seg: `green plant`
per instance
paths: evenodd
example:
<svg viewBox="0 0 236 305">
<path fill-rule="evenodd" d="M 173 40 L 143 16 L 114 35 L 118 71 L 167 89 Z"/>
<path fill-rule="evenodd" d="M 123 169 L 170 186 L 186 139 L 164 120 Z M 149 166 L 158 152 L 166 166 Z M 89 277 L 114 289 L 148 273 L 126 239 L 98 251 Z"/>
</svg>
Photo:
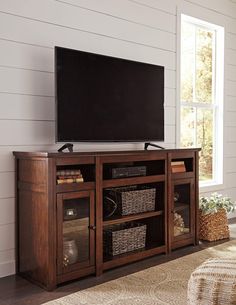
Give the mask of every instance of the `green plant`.
<svg viewBox="0 0 236 305">
<path fill-rule="evenodd" d="M 200 198 L 199 207 L 203 214 L 210 214 L 215 213 L 219 210 L 223 208 L 224 209 L 229 213 L 234 211 L 236 207 L 234 202 L 228 196 L 224 197 L 220 194 L 216 193 L 212 193 L 210 197 L 202 197 Z"/>
</svg>

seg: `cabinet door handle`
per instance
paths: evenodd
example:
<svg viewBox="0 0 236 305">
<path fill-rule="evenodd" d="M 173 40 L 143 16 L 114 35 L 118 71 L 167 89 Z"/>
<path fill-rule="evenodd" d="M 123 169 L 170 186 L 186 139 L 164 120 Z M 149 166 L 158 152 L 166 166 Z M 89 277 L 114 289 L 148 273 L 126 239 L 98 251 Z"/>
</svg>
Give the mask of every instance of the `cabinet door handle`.
<svg viewBox="0 0 236 305">
<path fill-rule="evenodd" d="M 90 228 L 88 229 L 95 230 L 97 228 L 95 227 L 97 226 L 91 225 L 87 227 Z"/>
</svg>

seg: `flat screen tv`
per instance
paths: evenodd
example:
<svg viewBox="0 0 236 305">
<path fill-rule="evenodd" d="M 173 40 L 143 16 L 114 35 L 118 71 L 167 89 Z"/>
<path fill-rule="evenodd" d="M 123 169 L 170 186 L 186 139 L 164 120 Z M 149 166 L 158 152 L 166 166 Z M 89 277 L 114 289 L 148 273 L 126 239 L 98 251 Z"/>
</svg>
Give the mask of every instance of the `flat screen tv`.
<svg viewBox="0 0 236 305">
<path fill-rule="evenodd" d="M 56 142 L 82 142 L 86 141 L 93 142 L 133 142 L 164 141 L 164 67 L 156 65 L 139 62 L 91 53 L 59 47 L 55 47 L 56 117 Z"/>
</svg>

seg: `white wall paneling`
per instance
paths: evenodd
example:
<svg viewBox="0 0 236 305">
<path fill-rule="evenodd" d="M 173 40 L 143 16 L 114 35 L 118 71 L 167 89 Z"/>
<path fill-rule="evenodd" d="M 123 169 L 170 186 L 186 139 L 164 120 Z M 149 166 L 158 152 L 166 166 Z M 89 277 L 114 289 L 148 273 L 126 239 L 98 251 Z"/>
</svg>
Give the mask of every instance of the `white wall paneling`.
<svg viewBox="0 0 236 305">
<path fill-rule="evenodd" d="M 13 261 L 15 258 L 15 253 L 14 249 L 12 249 L 8 250 L 0 251 L 0 261 L 3 262 Z"/>
<path fill-rule="evenodd" d="M 174 17 L 175 9 L 175 5 L 173 6 L 174 10 L 173 14 L 169 12 L 170 8 L 169 7 L 165 10 L 161 9 L 161 3 L 165 4 L 165 1 L 159 1 L 157 8 L 150 9 L 150 6 L 147 7 L 140 2 L 131 1 L 125 0 L 119 1 L 101 0 L 103 1 L 89 0 L 56 0 L 56 1 L 76 7 L 94 11 L 103 15 L 108 15 L 118 19 L 124 20 L 140 24 L 162 30 L 166 32 L 170 32 L 174 33 L 176 31 L 175 24 L 175 15 Z M 156 18 L 157 14 L 158 9 L 158 18 Z"/>
<path fill-rule="evenodd" d="M 236 95 L 235 97 L 233 96 L 226 96 L 225 99 L 225 110 L 228 111 L 236 111 Z"/>
<path fill-rule="evenodd" d="M 0 237 L 1 241 L 0 246 L 0 252 L 3 251 L 9 250 L 14 248 L 15 246 L 15 228 L 14 224 L 8 224 L 4 225 L 0 225 Z"/>
<path fill-rule="evenodd" d="M 55 109 L 55 101 L 54 97 L 40 96 L 28 95 L 22 94 L 18 94 L 0 93 L 0 100 L 4 102 L 4 107 L 2 107 L 0 114 L 0 119 L 18 120 L 16 119 L 23 120 L 39 120 L 48 121 L 46 120 L 52 121 L 56 118 L 54 113 Z"/>
<path fill-rule="evenodd" d="M 225 93 L 226 95 L 235 96 L 236 98 L 236 81 L 228 80 L 226 80 L 225 85 Z"/>
<path fill-rule="evenodd" d="M 176 99 L 176 95 L 175 97 L 176 91 L 175 89 L 165 88 L 165 104 L 166 106 L 170 106 L 175 107 Z"/>
<path fill-rule="evenodd" d="M 236 157 L 231 157 L 233 158 L 226 158 L 225 163 L 225 172 L 228 173 L 236 173 Z"/>
<path fill-rule="evenodd" d="M 131 2 L 141 4 L 139 5 L 145 6 L 151 9 L 155 9 L 158 11 L 163 11 L 173 15 L 176 15 L 176 6 L 177 2 L 172 0 L 157 0 L 159 1 L 153 0 L 127 0 Z M 73 0 L 71 1 L 75 1 L 77 0 Z"/>
<path fill-rule="evenodd" d="M 233 63 L 233 61 L 232 59 L 232 64 L 227 64 L 226 66 L 226 70 L 225 77 L 227 80 L 236 81 L 236 64 Z M 236 58 L 236 50 L 234 54 L 235 56 Z M 230 56 L 229 57 L 230 59 Z"/>
<path fill-rule="evenodd" d="M 229 142 L 225 141 L 224 148 L 224 155 L 227 157 L 235 157 L 236 153 L 235 154 L 236 150 L 236 142 Z"/>
<path fill-rule="evenodd" d="M 50 48 L 54 48 L 55 45 L 92 52 L 140 61 L 163 65 L 167 68 L 171 69 L 175 69 L 175 52 L 165 49 L 164 47 L 160 49 L 151 44 L 150 46 L 136 42 L 127 41 L 94 33 L 90 33 L 85 31 L 81 31 L 51 24 L 41 22 L 7 14 L 0 13 L 0 38 L 17 42 L 21 42 L 36 46 L 41 46 Z M 9 29 L 8 24 L 12 24 Z M 175 39 L 174 37 L 173 42 L 174 44 Z"/>
<path fill-rule="evenodd" d="M 96 33 L 96 35 L 100 35 L 131 42 L 138 43 L 145 45 L 163 49 L 171 51 L 175 51 L 175 37 L 174 33 L 170 33 L 165 31 L 148 27 L 121 19 L 119 19 L 104 14 L 102 15 L 90 10 L 86 10 L 57 1 L 40 0 L 42 1 L 32 0 L 17 0 L 0 1 L 0 11 L 6 13 L 17 15 L 26 18 L 32 22 L 44 22 L 45 25 L 59 27 L 64 27 L 71 31 L 74 30 L 91 33 Z"/>
<path fill-rule="evenodd" d="M 0 186 L 1 184 L 0 193 L 0 199 L 3 198 L 12 198 L 16 195 L 14 193 L 15 191 L 15 186 L 14 179 L 15 177 L 14 172 L 0 172 Z"/>
<path fill-rule="evenodd" d="M 8 145 L 25 145 L 38 144 L 36 145 L 43 144 L 51 144 L 55 142 L 55 123 L 48 121 L 33 121 L 15 120 L 13 125 L 13 120 L 0 120 L 0 132 L 1 144 Z"/>
<path fill-rule="evenodd" d="M 225 132 L 225 138 L 226 142 L 236 142 L 236 136 L 235 138 L 236 131 L 236 127 L 229 127 L 227 126 L 224 128 Z"/>
<path fill-rule="evenodd" d="M 16 68 L 0 67 L 0 80 L 1 78 L 0 87 L 0 92 L 17 93 L 22 94 L 26 94 L 44 96 L 54 96 L 54 78 L 52 73 L 48 73 L 36 71 L 28 70 L 24 70 Z"/>
<path fill-rule="evenodd" d="M 229 32 L 227 33 L 226 34 L 225 39 L 226 47 L 229 48 L 236 50 L 236 33 Z"/>
<path fill-rule="evenodd" d="M 15 210 L 14 212 L 15 206 L 15 198 L 13 197 L 9 198 L 4 198 L 0 200 L 0 206 L 1 210 L 0 217 L 0 226 L 6 224 L 11 224 L 15 222 Z"/>
<path fill-rule="evenodd" d="M 165 107 L 165 124 L 168 125 L 174 125 L 175 127 L 175 117 L 176 111 L 175 107 Z"/>
<path fill-rule="evenodd" d="M 200 6 L 209 9 L 210 11 L 219 13 L 220 15 L 232 17 L 235 19 L 236 11 L 236 5 L 228 0 L 223 0 L 225 1 L 219 0 L 207 0 L 209 1 L 201 0 L 185 0 L 186 2 L 193 3 L 198 6 Z"/>
<path fill-rule="evenodd" d="M 227 126 L 236 127 L 236 111 L 227 111 L 229 112 L 225 112 L 225 126 Z"/>
<path fill-rule="evenodd" d="M 230 166 L 231 162 L 235 163 L 236 153 L 236 127 L 235 123 L 236 105 L 235 77 L 236 73 L 236 4 L 231 1 L 211 0 L 207 1 L 201 0 L 100 0 L 9 0 L 0 2 L 0 47 L 1 51 L 0 64 L 0 180 L 0 277 L 14 273 L 15 267 L 14 249 L 15 245 L 14 236 L 14 159 L 11 151 L 18 150 L 31 151 L 56 149 L 62 144 L 55 144 L 54 63 L 54 46 L 59 46 L 123 58 L 165 66 L 165 143 L 159 143 L 167 148 L 174 148 L 176 144 L 176 114 L 177 104 L 176 97 L 178 68 L 176 64 L 177 60 L 177 9 L 201 19 L 221 25 L 225 27 L 226 62 L 225 75 L 225 109 L 224 123 L 225 129 L 224 152 L 225 184 L 221 187 L 220 191 L 227 193 L 236 199 L 236 166 Z M 132 143 L 121 143 L 100 144 L 87 143 L 75 145 L 75 149 L 86 150 L 106 150 L 141 149 L 144 144 Z"/>
<path fill-rule="evenodd" d="M 4 40 L 0 40 L 1 57 L 0 58 L 0 66 L 9 67 L 13 67 L 23 69 L 40 70 L 38 71 L 53 72 L 54 70 L 54 51 L 52 47 L 43 47 L 26 44 L 12 41 Z"/>
<path fill-rule="evenodd" d="M 225 186 L 226 184 L 226 189 L 234 188 L 235 186 L 236 176 L 236 172 L 229 172 L 231 173 L 227 173 L 226 177 Z"/>
<path fill-rule="evenodd" d="M 235 68 L 236 66 L 236 49 L 226 49 L 225 55 L 226 59 L 226 64 L 233 65 L 234 65 Z"/>
</svg>

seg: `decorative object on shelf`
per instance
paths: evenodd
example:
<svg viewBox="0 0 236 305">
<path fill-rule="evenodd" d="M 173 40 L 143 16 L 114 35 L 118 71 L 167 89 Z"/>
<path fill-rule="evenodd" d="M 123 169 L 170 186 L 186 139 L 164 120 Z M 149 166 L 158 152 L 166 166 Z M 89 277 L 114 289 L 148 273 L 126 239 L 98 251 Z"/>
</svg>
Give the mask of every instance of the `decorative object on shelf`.
<svg viewBox="0 0 236 305">
<path fill-rule="evenodd" d="M 64 254 L 63 259 L 63 266 L 66 267 L 69 265 L 69 260 L 68 255 Z"/>
<path fill-rule="evenodd" d="M 78 259 L 78 249 L 76 243 L 74 239 L 69 239 L 65 238 L 63 241 L 63 262 L 64 266 L 65 266 L 76 263 Z"/>
<path fill-rule="evenodd" d="M 186 172 L 185 162 L 183 161 L 172 161 L 171 163 L 171 167 L 172 173 L 181 173 Z"/>
<path fill-rule="evenodd" d="M 84 180 L 80 170 L 58 170 L 57 173 L 57 184 L 71 183 L 75 183 L 84 182 Z"/>
<path fill-rule="evenodd" d="M 144 187 L 139 188 L 136 186 L 129 186 L 127 187 L 123 187 L 107 189 L 105 191 L 105 195 L 112 200 L 117 203 L 116 214 L 122 216 L 134 214 L 151 211 L 155 211 L 156 192 L 156 188 Z"/>
<path fill-rule="evenodd" d="M 111 198 L 106 196 L 104 197 L 103 208 L 103 218 L 105 219 L 110 217 L 113 216 L 116 211 L 117 207 L 117 203 Z"/>
<path fill-rule="evenodd" d="M 131 223 L 126 223 L 115 225 L 105 228 L 103 233 L 104 245 L 104 252 L 106 256 L 113 256 L 132 251 L 144 248 L 146 243 L 146 235 L 147 225 L 135 222 L 129 222 Z"/>
<path fill-rule="evenodd" d="M 200 210 L 199 225 L 199 238 L 203 240 L 214 241 L 222 239 L 229 238 L 229 229 L 228 225 L 227 212 L 233 212 L 235 209 L 235 203 L 228 197 L 224 197 L 220 194 L 216 193 L 212 193 L 210 197 L 201 197 L 199 206 Z"/>
<path fill-rule="evenodd" d="M 185 225 L 183 217 L 179 214 L 175 212 L 174 215 L 174 236 L 178 236 L 184 234 L 189 233 L 189 228 L 187 227 L 185 227 Z"/>
<path fill-rule="evenodd" d="M 174 192 L 174 201 L 175 203 L 178 202 L 180 196 L 178 192 Z"/>
<path fill-rule="evenodd" d="M 76 208 L 65 208 L 64 211 L 64 220 L 69 220 L 76 219 L 77 217 L 77 212 Z"/>
<path fill-rule="evenodd" d="M 140 176 L 146 176 L 147 168 L 146 166 L 129 166 L 125 167 L 122 167 L 112 168 L 112 179 L 117 178 L 131 177 Z"/>
<path fill-rule="evenodd" d="M 183 234 L 184 226 L 184 221 L 181 215 L 177 213 L 174 213 L 174 236 L 177 236 Z"/>
</svg>

